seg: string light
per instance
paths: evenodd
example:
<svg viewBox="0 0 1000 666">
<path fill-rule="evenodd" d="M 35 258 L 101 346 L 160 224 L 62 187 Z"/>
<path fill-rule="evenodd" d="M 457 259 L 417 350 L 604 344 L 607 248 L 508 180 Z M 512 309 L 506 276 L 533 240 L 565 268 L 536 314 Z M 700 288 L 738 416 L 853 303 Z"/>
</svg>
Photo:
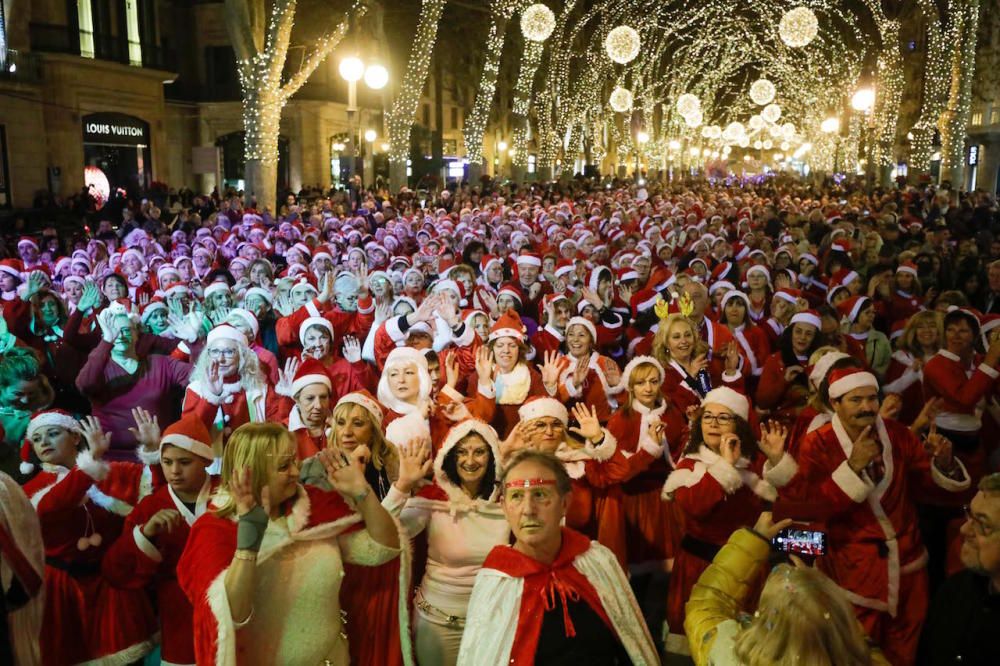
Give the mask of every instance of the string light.
<svg viewBox="0 0 1000 666">
<path fill-rule="evenodd" d="M 626 64 L 632 61 L 638 55 L 641 44 L 640 37 L 637 31 L 630 26 L 622 25 L 610 31 L 605 41 L 605 49 L 609 58 L 618 64 Z"/>
<path fill-rule="evenodd" d="M 806 46 L 816 37 L 818 30 L 818 20 L 812 10 L 807 7 L 801 6 L 790 10 L 783 15 L 779 23 L 779 34 L 783 42 L 790 47 L 797 48 Z"/>
</svg>

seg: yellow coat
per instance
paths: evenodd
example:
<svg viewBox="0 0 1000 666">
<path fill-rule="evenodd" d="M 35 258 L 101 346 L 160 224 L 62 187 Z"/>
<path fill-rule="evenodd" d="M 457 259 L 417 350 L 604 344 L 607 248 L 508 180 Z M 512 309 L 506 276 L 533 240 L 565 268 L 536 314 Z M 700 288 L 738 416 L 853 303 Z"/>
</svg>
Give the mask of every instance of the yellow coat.
<svg viewBox="0 0 1000 666">
<path fill-rule="evenodd" d="M 691 655 L 697 666 L 706 666 L 717 638 L 724 634 L 728 640 L 734 640 L 739 631 L 738 616 L 743 610 L 743 604 L 759 571 L 767 562 L 770 551 L 770 544 L 750 529 L 741 529 L 733 533 L 726 544 L 715 557 L 711 565 L 699 578 L 686 605 L 685 630 L 689 642 Z M 890 664 L 879 650 L 872 650 L 872 664 L 878 666 Z"/>
</svg>

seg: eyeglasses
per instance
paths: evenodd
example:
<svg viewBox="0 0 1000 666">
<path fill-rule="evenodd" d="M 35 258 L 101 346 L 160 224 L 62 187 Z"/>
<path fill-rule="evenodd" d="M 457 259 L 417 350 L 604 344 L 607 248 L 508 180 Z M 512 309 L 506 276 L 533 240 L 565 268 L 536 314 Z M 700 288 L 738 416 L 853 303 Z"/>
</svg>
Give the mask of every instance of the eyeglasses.
<svg viewBox="0 0 1000 666">
<path fill-rule="evenodd" d="M 710 424 L 715 423 L 719 425 L 726 426 L 733 423 L 735 419 L 734 416 L 726 414 L 716 414 L 704 413 L 701 417 L 702 423 Z"/>
<path fill-rule="evenodd" d="M 226 348 L 228 349 L 210 349 L 208 353 L 210 358 L 216 359 L 221 358 L 235 358 L 238 353 L 237 349 Z"/>
<path fill-rule="evenodd" d="M 974 530 L 979 536 L 987 537 L 997 532 L 997 527 L 991 526 L 981 520 L 972 514 L 971 509 L 969 505 L 964 505 L 963 509 L 966 519 L 971 522 Z"/>
</svg>

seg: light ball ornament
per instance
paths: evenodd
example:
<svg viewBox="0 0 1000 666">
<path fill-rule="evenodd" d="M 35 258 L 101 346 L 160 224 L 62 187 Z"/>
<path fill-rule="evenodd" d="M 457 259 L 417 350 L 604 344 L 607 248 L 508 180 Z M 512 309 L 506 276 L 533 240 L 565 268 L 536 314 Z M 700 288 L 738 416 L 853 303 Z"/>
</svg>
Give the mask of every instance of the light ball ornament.
<svg viewBox="0 0 1000 666">
<path fill-rule="evenodd" d="M 700 101 L 697 96 L 690 93 L 684 93 L 678 99 L 676 105 L 677 112 L 683 117 L 685 117 L 701 110 Z"/>
<path fill-rule="evenodd" d="M 379 64 L 374 64 L 367 67 L 363 77 L 366 85 L 373 90 L 379 90 L 383 88 L 388 84 L 389 74 L 385 67 Z"/>
<path fill-rule="evenodd" d="M 766 139 L 762 142 L 762 146 L 764 150 L 769 150 L 773 147 L 773 143 L 770 139 Z"/>
<path fill-rule="evenodd" d="M 783 137 L 783 132 L 781 127 L 777 125 L 769 125 L 768 128 L 768 133 L 771 137 L 776 139 Z"/>
<path fill-rule="evenodd" d="M 775 86 L 768 79 L 762 78 L 755 81 L 751 86 L 749 92 L 750 99 L 759 106 L 764 106 L 770 103 L 774 100 L 776 92 Z"/>
<path fill-rule="evenodd" d="M 756 150 L 760 150 L 764 147 L 762 141 L 758 140 L 753 143 L 753 148 Z"/>
<path fill-rule="evenodd" d="M 766 106 L 761 113 L 762 118 L 769 123 L 775 123 L 781 118 L 781 109 L 779 105 L 773 103 Z"/>
<path fill-rule="evenodd" d="M 701 131 L 701 135 L 702 137 L 707 139 L 711 139 L 711 126 L 703 126 Z"/>
<path fill-rule="evenodd" d="M 685 122 L 688 127 L 692 128 L 696 128 L 700 126 L 703 120 L 703 116 L 702 111 L 699 109 L 685 116 L 684 117 Z"/>
<path fill-rule="evenodd" d="M 759 130 L 764 127 L 765 123 L 764 119 L 759 115 L 754 115 L 749 119 L 748 124 L 751 130 Z"/>
<path fill-rule="evenodd" d="M 705 127 L 705 131 L 707 132 L 707 138 L 712 139 L 719 139 L 722 134 L 722 129 L 717 125 L 710 125 Z"/>
<path fill-rule="evenodd" d="M 744 136 L 740 137 L 736 144 L 737 145 L 742 148 L 747 148 L 750 144 L 750 140 L 748 136 L 744 135 Z"/>
<path fill-rule="evenodd" d="M 796 127 L 793 123 L 789 122 L 782 125 L 781 127 L 783 136 L 787 139 L 791 140 L 794 136 L 796 131 Z"/>
<path fill-rule="evenodd" d="M 536 42 L 544 42 L 553 32 L 556 22 L 554 13 L 545 4 L 537 3 L 526 8 L 522 13 L 520 23 L 522 33 L 526 39 Z"/>
<path fill-rule="evenodd" d="M 779 36 L 786 45 L 793 48 L 800 48 L 806 46 L 816 37 L 818 30 L 818 21 L 814 12 L 809 7 L 801 6 L 790 10 L 783 15 L 779 23 Z"/>
<path fill-rule="evenodd" d="M 787 141 L 783 141 L 779 146 L 779 147 L 783 152 L 787 152 L 789 150 L 791 146 L 789 142 Z"/>
<path fill-rule="evenodd" d="M 620 64 L 625 64 L 631 61 L 638 55 L 641 43 L 639 33 L 630 26 L 625 25 L 614 28 L 610 31 L 605 41 L 605 48 L 610 60 Z"/>
<path fill-rule="evenodd" d="M 744 125 L 736 120 L 726 126 L 722 133 L 722 139 L 729 143 L 737 143 L 741 137 L 746 136 L 746 131 Z"/>
<path fill-rule="evenodd" d="M 609 98 L 609 103 L 611 107 L 615 112 L 622 113 L 630 111 L 633 106 L 633 94 L 628 90 L 618 85 L 612 92 Z"/>
</svg>

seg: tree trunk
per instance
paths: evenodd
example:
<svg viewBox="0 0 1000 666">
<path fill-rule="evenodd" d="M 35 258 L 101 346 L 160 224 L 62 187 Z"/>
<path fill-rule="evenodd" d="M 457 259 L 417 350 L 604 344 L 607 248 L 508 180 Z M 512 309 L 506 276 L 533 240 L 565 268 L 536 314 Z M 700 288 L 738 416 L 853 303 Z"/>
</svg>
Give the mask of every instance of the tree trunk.
<svg viewBox="0 0 1000 666">
<path fill-rule="evenodd" d="M 472 113 L 466 120 L 464 128 L 464 138 L 467 157 L 471 163 L 482 161 L 484 135 L 493 105 L 506 28 L 515 7 L 515 2 L 499 7 L 494 2 L 491 24 L 487 42 L 486 60 L 478 88 Z"/>
<path fill-rule="evenodd" d="M 971 99 L 971 88 L 975 66 L 975 49 L 977 40 L 979 0 L 971 0 L 960 5 L 956 2 L 954 18 L 960 25 L 951 60 L 951 82 L 947 106 L 940 123 L 942 147 L 942 156 L 940 176 L 941 182 L 950 181 L 953 188 L 957 190 L 964 186 L 964 149 Z"/>
</svg>

